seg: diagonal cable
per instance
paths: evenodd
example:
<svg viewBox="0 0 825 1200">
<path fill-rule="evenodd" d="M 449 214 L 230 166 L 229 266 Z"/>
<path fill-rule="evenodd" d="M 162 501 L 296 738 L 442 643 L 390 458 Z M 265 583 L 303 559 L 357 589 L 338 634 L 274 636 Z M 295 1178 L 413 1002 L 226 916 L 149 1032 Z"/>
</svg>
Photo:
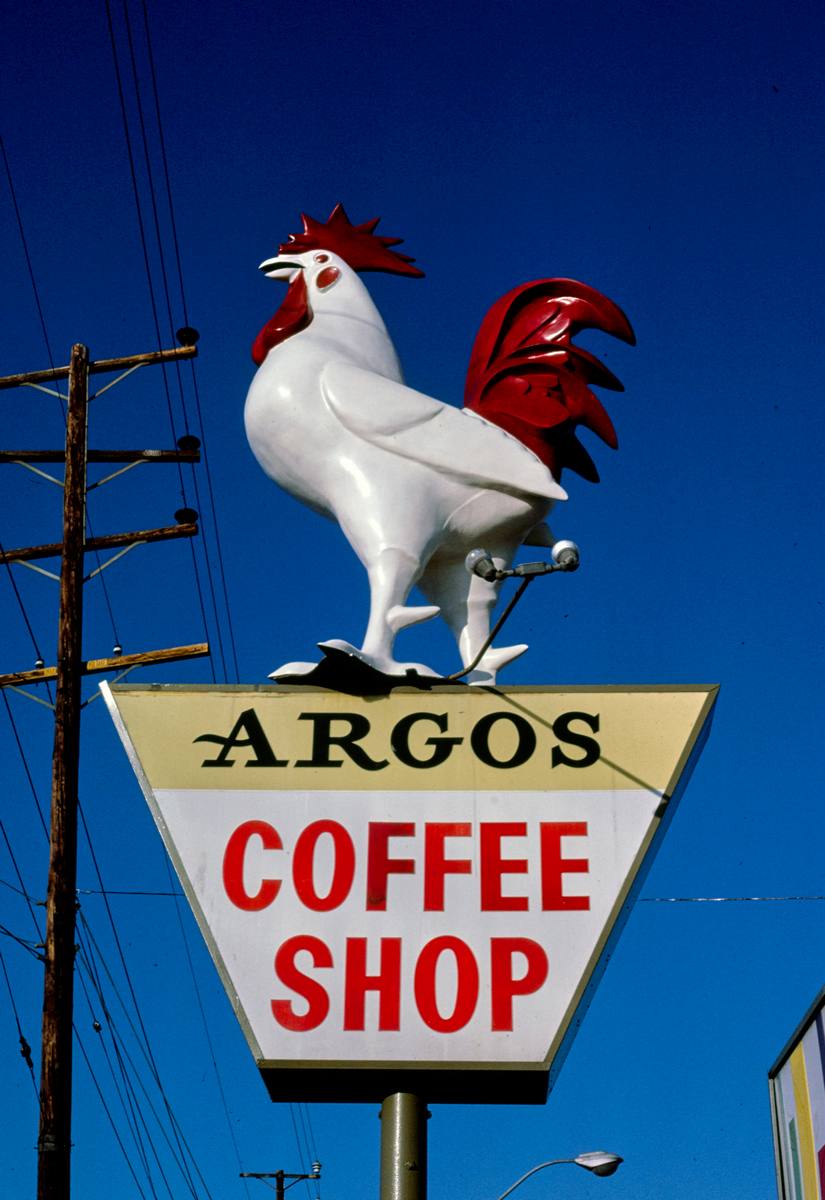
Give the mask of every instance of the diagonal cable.
<svg viewBox="0 0 825 1200">
<path fill-rule="evenodd" d="M 154 1074 L 151 1056 L 130 1017 L 112 974 L 86 920 L 80 916 L 88 938 L 118 999 L 127 1022 L 163 1100 L 178 1148 L 173 1145 L 150 1098 L 133 1058 L 126 1048 L 124 1040 L 119 1033 L 111 1011 L 105 1008 L 107 1020 L 117 1053 L 124 1056 L 138 1084 L 179 1170 L 184 1174 L 191 1191 L 195 1194 L 185 1162 L 185 1156 L 181 1147 L 181 1141 L 196 1170 L 206 1195 L 212 1197 L 202 1173 L 198 1167 L 191 1149 L 183 1134 L 179 1123 L 167 1100 L 162 1083 Z M 102 1004 L 105 1006 L 99 974 L 95 968 L 91 975 Z M 87 962 L 93 961 L 87 947 Z"/>
<path fill-rule="evenodd" d="M 185 324 L 189 327 L 190 321 L 184 284 L 182 262 L 171 185 L 169 167 L 161 112 L 153 47 L 146 0 L 141 0 L 145 36 L 154 104 L 158 138 L 180 295 Z M 189 360 L 198 422 L 198 430 L 202 447 L 202 460 L 205 470 L 220 578 L 236 680 L 239 681 L 239 669 L 226 578 L 221 538 L 214 492 L 196 370 L 194 360 Z"/>
<path fill-rule="evenodd" d="M 103 900 L 115 945 L 142 1037 L 144 1052 L 170 1118 L 173 1123 L 173 1131 L 182 1156 L 183 1148 L 176 1123 L 173 1118 L 171 1107 L 162 1082 L 157 1064 L 143 1019 L 131 976 L 108 898 L 105 891 L 98 861 L 82 805 L 78 804 L 78 811 L 95 872 L 100 886 L 104 892 Z M 189 1186 L 192 1193 L 196 1197 L 194 1185 L 190 1175 Z"/>
<path fill-rule="evenodd" d="M 243 1168 L 239 1147 L 232 1123 L 223 1082 L 219 1071 L 214 1047 L 192 958 L 189 943 L 181 913 L 180 894 L 175 894 L 175 908 L 185 956 L 193 986 L 214 1073 L 231 1140 L 240 1174 Z M 164 860 L 171 888 L 175 887 L 168 858 L 164 853 Z M 247 1180 L 243 1180 L 244 1191 L 249 1195 Z"/>
<path fill-rule="evenodd" d="M 6 983 L 17 1029 L 21 1053 L 28 1067 L 37 1103 L 39 1108 L 39 1092 L 31 1056 L 31 1049 L 22 1029 L 18 1010 L 4 957 L 0 949 L 0 964 Z"/>
</svg>

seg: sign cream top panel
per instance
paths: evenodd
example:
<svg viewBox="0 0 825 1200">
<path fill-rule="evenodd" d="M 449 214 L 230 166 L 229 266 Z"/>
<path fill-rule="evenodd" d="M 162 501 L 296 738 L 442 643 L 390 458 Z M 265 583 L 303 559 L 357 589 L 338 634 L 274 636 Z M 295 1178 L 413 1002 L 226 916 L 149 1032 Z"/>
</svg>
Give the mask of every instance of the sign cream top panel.
<svg viewBox="0 0 825 1200">
<path fill-rule="evenodd" d="M 715 686 L 537 688 L 397 690 L 387 697 L 355 697 L 315 689 L 161 686 L 114 686 L 111 693 L 146 780 L 152 789 L 207 788 L 281 790 L 401 789 L 424 790 L 633 790 L 642 788 L 668 797 L 717 696 Z"/>
</svg>

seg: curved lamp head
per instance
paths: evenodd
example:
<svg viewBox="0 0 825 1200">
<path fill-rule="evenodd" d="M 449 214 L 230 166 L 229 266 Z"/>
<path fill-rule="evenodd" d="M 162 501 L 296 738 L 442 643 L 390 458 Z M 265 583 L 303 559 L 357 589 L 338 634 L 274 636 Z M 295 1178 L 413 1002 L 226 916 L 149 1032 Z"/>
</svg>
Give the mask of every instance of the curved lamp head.
<svg viewBox="0 0 825 1200">
<path fill-rule="evenodd" d="M 594 1151 L 581 1154 L 573 1160 L 576 1164 L 588 1170 L 598 1176 L 608 1176 L 614 1174 L 623 1161 L 622 1157 L 605 1151 Z"/>
</svg>

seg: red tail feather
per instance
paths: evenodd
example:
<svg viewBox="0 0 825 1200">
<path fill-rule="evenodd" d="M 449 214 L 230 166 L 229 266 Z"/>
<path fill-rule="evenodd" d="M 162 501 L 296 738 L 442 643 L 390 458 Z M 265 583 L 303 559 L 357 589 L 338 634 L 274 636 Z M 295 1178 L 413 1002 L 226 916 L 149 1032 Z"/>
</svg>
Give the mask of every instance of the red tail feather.
<svg viewBox="0 0 825 1200">
<path fill-rule="evenodd" d="M 481 325 L 471 356 L 465 391 L 465 407 L 508 430 L 541 458 L 558 480 L 564 466 L 595 482 L 599 475 L 590 457 L 574 436 L 577 425 L 584 425 L 615 449 L 618 443 L 612 422 L 589 384 L 622 391 L 622 384 L 595 356 L 571 344 L 573 336 L 582 329 L 595 328 L 635 345 L 634 333 L 624 313 L 604 295 L 584 284 L 568 279 L 547 279 L 526 283 L 510 292 L 493 305 Z"/>
</svg>

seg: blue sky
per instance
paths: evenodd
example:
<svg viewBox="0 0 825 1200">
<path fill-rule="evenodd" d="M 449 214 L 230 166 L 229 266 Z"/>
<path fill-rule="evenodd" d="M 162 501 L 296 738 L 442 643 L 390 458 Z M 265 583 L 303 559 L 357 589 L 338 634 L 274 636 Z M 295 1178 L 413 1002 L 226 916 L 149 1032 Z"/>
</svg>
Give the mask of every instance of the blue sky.
<svg viewBox="0 0 825 1200">
<path fill-rule="evenodd" d="M 713 735 L 546 1108 L 436 1108 L 430 1126 L 430 1195 L 491 1200 L 534 1162 L 604 1145 L 628 1161 L 608 1182 L 562 1168 L 524 1185 L 542 1194 L 757 1200 L 774 1192 L 766 1071 L 821 984 L 825 941 L 821 902 L 655 904 L 651 898 L 821 895 L 822 409 L 815 392 L 820 354 L 823 18 L 818 5 L 779 3 L 419 5 L 156 5 L 149 13 L 189 319 L 202 332 L 197 377 L 241 680 L 260 683 L 278 662 L 309 657 L 321 637 L 360 638 L 367 595 L 359 567 L 338 531 L 285 496 L 261 474 L 245 443 L 242 421 L 252 339 L 280 302 L 282 289 L 255 271 L 306 211 L 322 219 L 339 199 L 357 222 L 378 214 L 426 272 L 425 280 L 367 276 L 412 386 L 459 403 L 471 342 L 488 305 L 514 285 L 539 276 L 573 276 L 599 288 L 625 308 L 638 334 L 634 349 L 595 335 L 583 340 L 625 381 L 626 394 L 605 398 L 621 439 L 618 453 L 589 443 L 603 478 L 598 488 L 573 478 L 553 529 L 580 542 L 585 562 L 578 575 L 537 582 L 513 619 L 512 634 L 532 647 L 501 683 L 721 683 Z M 156 343 L 104 6 L 44 3 L 9 10 L 4 19 L 2 132 L 54 362 L 80 340 L 101 358 L 154 348 Z M 235 1155 L 171 898 L 112 896 L 112 911 L 162 1078 L 213 1196 L 246 1196 Z M 136 551 L 106 573 L 115 628 L 98 584 L 87 591 L 86 656 L 201 641 L 204 626 L 188 547 L 173 543 Z M 161 844 L 99 700 L 85 715 L 82 798 L 102 876 L 108 889 L 169 891 Z M 289 1106 L 270 1105 L 189 915 L 180 913 L 244 1170 L 301 1169 Z M 4 981 L 0 984 L 1 1168 L 10 1196 L 33 1194 L 37 1114 Z M 4 287 L 0 293 L 3 375 L 50 365 L 8 185 L 2 178 Z M 377 1187 L 377 1122 L 371 1106 L 312 1106 L 325 1198 Z M 172 439 L 160 372 L 145 372 L 93 404 L 91 445 L 166 447 Z M 77 1063 L 74 1166 L 77 1195 L 137 1194 L 81 1060 Z M 143 467 L 89 497 L 95 533 L 166 524 L 182 500 L 175 468 Z M 3 823 L 28 892 L 44 894 L 47 850 L 9 717 L 2 705 Z M 6 547 L 59 539 L 59 492 L 17 467 L 0 468 L 1 539 Z M 3 392 L 4 448 L 58 446 L 63 438 L 59 402 L 38 392 Z M 10 709 L 40 803 L 47 807 L 51 739 L 48 710 L 11 694 Z M 111 7 L 156 289 L 161 279 L 121 4 Z M 38 1042 L 40 966 L 7 936 L 1 947 L 27 1039 Z M 19 569 L 14 579 L 45 660 L 53 661 L 56 586 Z M 30 666 L 36 654 L 6 572 L 0 580 L 4 671 Z M 202 549 L 197 552 L 202 587 L 218 682 L 237 678 L 219 582 L 216 623 Z M 155 182 L 163 183 L 139 6 L 129 4 Z M 126 992 L 102 897 L 83 892 L 82 913 Z M 455 669 L 447 635 L 427 628 L 407 634 L 410 654 Z M 34 935 L 25 902 L 0 887 L 0 924 L 27 939 Z M 144 672 L 142 680 L 213 682 L 206 662 Z M 184 323 L 162 191 L 159 218 L 172 284 L 173 324 Z M 213 570 L 218 560 L 202 468 L 199 485 Z M 176 435 L 185 429 L 177 378 L 169 373 Z M 84 842 L 79 886 L 100 886 Z M 6 843 L 0 846 L 0 880 L 17 885 Z M 82 998 L 78 1024 L 92 1054 L 96 1039 Z M 196 427 L 191 376 L 183 374 L 183 399 Z"/>
</svg>

